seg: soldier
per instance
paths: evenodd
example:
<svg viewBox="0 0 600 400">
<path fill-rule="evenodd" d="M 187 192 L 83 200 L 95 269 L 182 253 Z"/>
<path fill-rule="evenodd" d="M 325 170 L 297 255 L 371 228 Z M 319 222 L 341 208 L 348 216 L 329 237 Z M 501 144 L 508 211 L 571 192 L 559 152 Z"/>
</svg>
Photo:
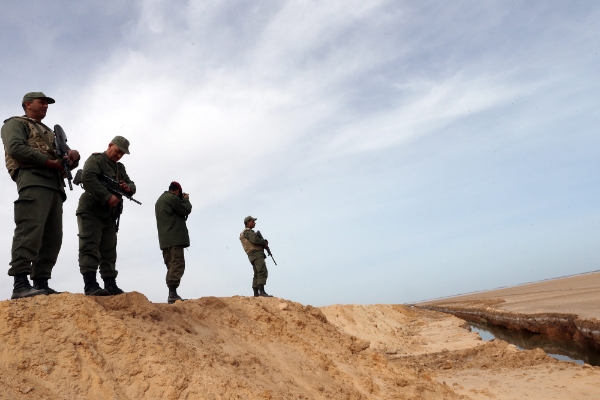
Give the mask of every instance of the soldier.
<svg viewBox="0 0 600 400">
<path fill-rule="evenodd" d="M 22 106 L 26 114 L 21 117 L 13 117 L 5 120 L 1 131 L 1 135 L 5 150 L 6 166 L 11 177 L 16 182 L 19 198 L 14 203 L 14 215 L 16 226 L 13 239 L 9 275 L 14 277 L 12 299 L 59 293 L 48 286 L 48 282 L 57 259 L 62 243 L 62 218 L 63 202 L 67 199 L 64 187 L 64 166 L 57 158 L 54 132 L 40 121 L 45 118 L 49 104 L 55 103 L 54 99 L 46 96 L 41 92 L 30 92 L 23 97 Z M 80 158 L 79 153 L 75 150 L 68 149 L 67 156 L 71 170 L 77 166 Z M 34 285 L 30 284 L 27 275 L 31 275 Z"/>
<path fill-rule="evenodd" d="M 169 290 L 168 303 L 172 304 L 179 300 L 184 300 L 176 293 L 185 269 L 184 248 L 189 247 L 190 241 L 186 221 L 192 209 L 188 194 L 183 192 L 181 186 L 178 182 L 171 182 L 169 189 L 160 196 L 155 205 L 155 212 L 157 224 L 159 243 L 161 249 L 163 253 L 164 262 L 167 268 L 166 283 Z"/>
<path fill-rule="evenodd" d="M 244 219 L 245 228 L 240 235 L 240 240 L 244 249 L 248 256 L 249 260 L 253 267 L 254 272 L 252 286 L 254 293 L 254 297 L 274 297 L 267 294 L 264 289 L 268 276 L 268 272 L 265 261 L 266 257 L 264 253 L 264 248 L 268 245 L 268 241 L 257 236 L 253 229 L 255 227 L 257 219 L 249 216 Z"/>
<path fill-rule="evenodd" d="M 81 195 L 76 213 L 79 230 L 79 263 L 84 282 L 84 294 L 92 296 L 99 296 L 116 295 L 124 292 L 115 284 L 118 273 L 115 267 L 117 256 L 116 250 L 118 220 L 122 211 L 122 198 L 112 193 L 100 182 L 105 175 L 119 182 L 119 187 L 123 192 L 133 195 L 136 191 L 136 186 L 130 179 L 123 164 L 118 162 L 125 154 L 129 154 L 129 141 L 121 136 L 116 136 L 110 143 L 107 150 L 102 153 L 94 153 L 85 161 L 81 182 L 86 191 Z M 100 287 L 96 279 L 96 272 L 99 267 L 104 284 L 104 290 Z"/>
</svg>

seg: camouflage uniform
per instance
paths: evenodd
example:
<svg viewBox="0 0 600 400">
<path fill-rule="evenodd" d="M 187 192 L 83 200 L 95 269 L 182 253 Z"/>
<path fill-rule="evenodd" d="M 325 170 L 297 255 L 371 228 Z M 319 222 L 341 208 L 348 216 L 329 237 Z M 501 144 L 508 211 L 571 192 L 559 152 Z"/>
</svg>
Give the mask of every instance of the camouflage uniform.
<svg viewBox="0 0 600 400">
<path fill-rule="evenodd" d="M 244 249 L 248 256 L 250 263 L 252 264 L 254 273 L 252 283 L 252 289 L 258 289 L 266 284 L 268 276 L 268 272 L 265 261 L 266 257 L 264 250 L 264 246 L 267 244 L 265 240 L 257 237 L 256 233 L 251 228 L 245 228 L 240 235 L 240 240 Z"/>
<path fill-rule="evenodd" d="M 50 279 L 62 244 L 62 207 L 66 197 L 64 186 L 64 176 L 58 171 L 44 166 L 47 159 L 56 160 L 55 134 L 49 127 L 28 117 L 11 117 L 4 121 L 1 134 L 5 150 L 6 166 L 11 177 L 16 182 L 19 197 L 14 204 L 14 217 L 16 226 L 13 239 L 10 267 L 8 275 L 30 274 L 32 279 Z M 72 165 L 71 169 L 78 165 L 78 161 Z"/>
</svg>

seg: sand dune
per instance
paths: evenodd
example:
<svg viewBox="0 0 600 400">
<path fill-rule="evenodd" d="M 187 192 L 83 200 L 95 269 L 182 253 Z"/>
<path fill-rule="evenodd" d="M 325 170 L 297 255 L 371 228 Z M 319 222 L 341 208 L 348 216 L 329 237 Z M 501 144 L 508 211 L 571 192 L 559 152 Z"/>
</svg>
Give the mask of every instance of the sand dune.
<svg viewBox="0 0 600 400">
<path fill-rule="evenodd" d="M 423 394 L 437 398 L 460 398 L 448 388 L 432 380 L 425 380 L 412 370 L 389 362 L 384 355 L 369 349 L 369 343 L 340 331 L 330 323 L 319 309 L 277 299 L 241 297 L 225 298 L 204 298 L 170 305 L 151 303 L 140 293 L 129 293 L 111 298 L 91 298 L 76 293 L 0 302 L 0 398 L 54 399 L 251 399 L 371 399 L 414 398 Z"/>
<path fill-rule="evenodd" d="M 597 398 L 600 370 L 556 361 L 540 351 L 519 351 L 502 341 L 483 343 L 477 335 L 468 331 L 463 321 L 450 315 L 399 305 L 335 305 L 319 309 L 276 298 L 231 297 L 190 300 L 172 305 L 151 303 L 141 294 L 135 292 L 108 298 L 92 298 L 79 294 L 66 294 L 0 302 L 0 398 L 8 399 L 456 399 L 523 398 L 522 394 L 535 385 L 539 398 L 570 398 L 575 392 L 580 399 Z"/>
</svg>

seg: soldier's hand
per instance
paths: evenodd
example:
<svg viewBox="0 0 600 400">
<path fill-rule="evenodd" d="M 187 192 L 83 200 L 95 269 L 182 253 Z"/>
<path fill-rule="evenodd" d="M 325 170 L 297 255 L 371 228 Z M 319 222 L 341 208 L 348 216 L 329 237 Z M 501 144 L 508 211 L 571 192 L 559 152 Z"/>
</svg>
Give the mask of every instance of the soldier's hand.
<svg viewBox="0 0 600 400">
<path fill-rule="evenodd" d="M 183 196 L 184 198 L 189 199 L 189 194 L 188 193 L 184 193 Z"/>
<path fill-rule="evenodd" d="M 112 195 L 109 199 L 107 203 L 111 208 L 117 206 L 121 200 L 120 198 L 115 195 Z"/>
<path fill-rule="evenodd" d="M 47 159 L 45 162 L 45 167 L 57 170 L 61 172 L 64 172 L 64 168 L 61 162 L 62 161 L 56 160 Z"/>
<path fill-rule="evenodd" d="M 268 247 L 268 240 L 265 239 L 265 247 Z"/>
<path fill-rule="evenodd" d="M 130 192 L 131 190 L 127 183 L 121 180 L 119 185 L 122 191 L 123 190 L 125 192 Z"/>
<path fill-rule="evenodd" d="M 67 156 L 69 160 L 69 166 L 71 166 L 80 159 L 80 155 L 78 151 L 76 150 L 68 150 L 67 155 Z"/>
</svg>

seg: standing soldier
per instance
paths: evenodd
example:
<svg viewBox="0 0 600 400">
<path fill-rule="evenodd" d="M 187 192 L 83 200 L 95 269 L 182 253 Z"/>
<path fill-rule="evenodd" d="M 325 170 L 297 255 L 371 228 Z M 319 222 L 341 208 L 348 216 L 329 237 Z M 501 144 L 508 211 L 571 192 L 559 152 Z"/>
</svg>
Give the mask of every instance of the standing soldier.
<svg viewBox="0 0 600 400">
<path fill-rule="evenodd" d="M 252 286 L 254 293 L 254 297 L 274 297 L 267 294 L 264 289 L 268 276 L 268 272 L 265 261 L 266 257 L 264 253 L 264 248 L 268 245 L 268 241 L 257 236 L 253 229 L 255 227 L 257 219 L 249 216 L 244 219 L 245 228 L 240 235 L 240 240 L 244 249 L 248 256 L 249 260 L 253 267 L 254 274 L 253 277 Z"/>
<path fill-rule="evenodd" d="M 13 117 L 5 120 L 1 132 L 5 153 L 6 166 L 11 177 L 16 182 L 19 198 L 14 203 L 14 217 L 16 225 L 12 244 L 10 268 L 8 274 L 14 277 L 14 286 L 11 299 L 59 293 L 49 287 L 48 283 L 62 244 L 62 217 L 63 203 L 66 199 L 64 188 L 64 168 L 62 162 L 57 157 L 54 132 L 40 121 L 45 118 L 49 104 L 55 103 L 54 99 L 46 96 L 41 92 L 30 92 L 23 97 L 22 106 L 26 114 L 21 117 Z M 78 151 L 68 149 L 67 156 L 71 170 L 76 167 L 80 157 Z M 28 279 L 29 273 L 34 283 L 33 288 Z"/>
<path fill-rule="evenodd" d="M 79 231 L 79 265 L 84 281 L 84 294 L 92 296 L 101 296 L 116 295 L 124 292 L 115 284 L 118 273 L 115 267 L 117 256 L 116 248 L 117 240 L 118 219 L 122 211 L 122 198 L 109 191 L 101 182 L 106 176 L 119 182 L 119 189 L 130 196 L 136 193 L 136 186 L 130 179 L 123 164 L 118 162 L 125 154 L 129 154 L 129 141 L 121 136 L 116 136 L 111 142 L 105 152 L 93 154 L 85 161 L 81 182 L 86 191 L 81 195 L 76 213 Z M 105 288 L 101 288 L 96 279 L 96 273 L 99 267 Z"/>
<path fill-rule="evenodd" d="M 176 182 L 171 182 L 169 189 L 160 196 L 155 205 L 155 212 L 157 224 L 159 243 L 161 249 L 163 253 L 164 262 L 167 268 L 166 283 L 169 290 L 168 303 L 172 304 L 179 300 L 184 300 L 178 295 L 176 290 L 180 284 L 181 277 L 183 276 L 185 269 L 184 248 L 189 247 L 190 241 L 186 221 L 192 209 L 188 194 L 183 192 L 180 184 Z"/>
</svg>

